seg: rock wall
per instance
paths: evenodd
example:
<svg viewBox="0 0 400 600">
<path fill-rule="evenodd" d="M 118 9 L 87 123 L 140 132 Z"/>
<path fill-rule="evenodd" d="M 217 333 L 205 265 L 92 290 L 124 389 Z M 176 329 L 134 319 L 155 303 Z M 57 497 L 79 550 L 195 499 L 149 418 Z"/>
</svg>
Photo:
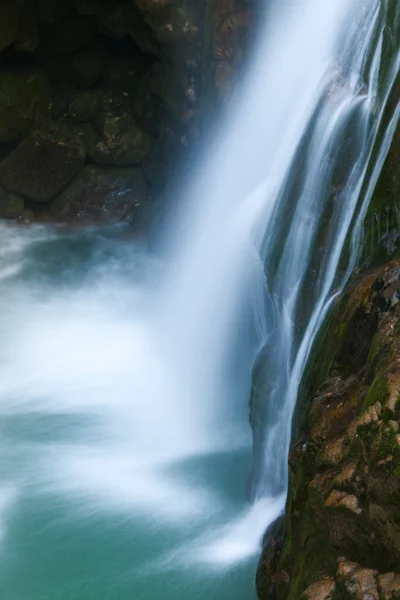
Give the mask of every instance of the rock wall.
<svg viewBox="0 0 400 600">
<path fill-rule="evenodd" d="M 3 0 L 0 5 L 0 216 L 17 219 L 23 223 L 35 220 L 65 220 L 74 223 L 101 223 L 124 219 L 139 227 L 150 218 L 160 200 L 172 195 L 177 181 L 181 184 L 196 154 L 197 144 L 206 123 L 202 116 L 205 110 L 209 114 L 228 98 L 228 80 L 232 81 L 242 57 L 249 29 L 251 4 L 245 0 L 26 0 Z"/>
<path fill-rule="evenodd" d="M 300 436 L 289 457 L 290 485 L 286 518 L 269 531 L 257 575 L 258 595 L 264 600 L 337 600 L 341 599 L 392 600 L 400 597 L 400 251 L 392 247 L 392 258 L 383 266 L 369 269 L 358 275 L 336 307 L 318 344 L 309 378 L 314 391 Z"/>
</svg>

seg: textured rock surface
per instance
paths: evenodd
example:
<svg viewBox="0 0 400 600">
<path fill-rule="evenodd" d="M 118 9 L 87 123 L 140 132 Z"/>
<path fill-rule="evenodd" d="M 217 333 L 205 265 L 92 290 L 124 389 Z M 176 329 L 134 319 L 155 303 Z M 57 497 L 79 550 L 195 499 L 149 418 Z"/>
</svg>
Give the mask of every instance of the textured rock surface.
<svg viewBox="0 0 400 600">
<path fill-rule="evenodd" d="M 400 578 L 398 574 L 400 562 L 400 261 L 396 257 L 388 265 L 367 272 L 357 278 L 334 311 L 320 344 L 324 352 L 317 352 L 311 380 L 321 383 L 311 406 L 299 441 L 290 454 L 290 485 L 285 532 L 279 547 L 271 554 L 268 544 L 259 565 L 258 588 L 260 597 L 293 600 L 301 598 L 318 599 L 325 593 L 334 600 L 349 598 L 371 600 L 400 598 Z M 269 584 L 276 574 L 286 572 L 288 579 Z M 328 591 L 328 581 L 334 586 Z"/>
<path fill-rule="evenodd" d="M 206 121 L 218 104 L 225 101 L 230 94 L 228 88 L 222 92 L 220 71 L 226 63 L 233 78 L 241 63 L 254 4 L 253 0 L 216 0 L 212 3 L 182 0 L 11 0 L 1 0 L 0 6 L 0 184 L 9 196 L 0 208 L 0 216 L 20 216 L 20 202 L 34 203 L 26 209 L 45 218 L 47 203 L 61 193 L 84 165 L 93 163 L 105 167 L 140 167 L 149 187 L 148 197 L 168 199 L 178 180 L 189 174 Z M 11 193 L 22 200 L 6 211 Z M 121 190 L 119 178 L 114 189 Z M 31 221 L 30 213 L 23 221 Z M 108 185 L 113 186 L 109 175 Z"/>
<path fill-rule="evenodd" d="M 106 169 L 92 165 L 86 165 L 79 174 L 69 185 L 51 204 L 51 214 L 57 219 L 74 223 L 108 223 L 123 220 L 130 222 L 138 218 L 147 199 L 147 188 L 144 178 L 140 169 L 136 168 L 123 169 L 111 168 Z"/>
</svg>

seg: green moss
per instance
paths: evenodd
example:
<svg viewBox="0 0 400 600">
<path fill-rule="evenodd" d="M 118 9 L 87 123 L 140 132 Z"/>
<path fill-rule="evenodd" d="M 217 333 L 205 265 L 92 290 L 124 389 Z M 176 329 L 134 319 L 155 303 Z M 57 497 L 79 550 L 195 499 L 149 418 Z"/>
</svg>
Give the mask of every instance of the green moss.
<svg viewBox="0 0 400 600">
<path fill-rule="evenodd" d="M 389 397 L 389 391 L 386 376 L 380 375 L 376 377 L 368 391 L 368 392 L 362 406 L 362 414 L 371 406 L 379 401 L 382 405 L 386 402 Z"/>
</svg>

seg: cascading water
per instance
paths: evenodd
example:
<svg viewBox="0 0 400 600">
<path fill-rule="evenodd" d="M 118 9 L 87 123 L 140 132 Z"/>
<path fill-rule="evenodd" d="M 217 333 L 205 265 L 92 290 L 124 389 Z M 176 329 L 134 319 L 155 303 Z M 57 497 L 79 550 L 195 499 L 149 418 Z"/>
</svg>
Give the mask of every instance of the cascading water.
<svg viewBox="0 0 400 600">
<path fill-rule="evenodd" d="M 289 0 L 273 3 L 251 68 L 229 124 L 187 194 L 181 217 L 184 226 L 179 235 L 171 218 L 167 239 L 168 257 L 156 257 L 122 240 L 118 230 L 72 232 L 61 229 L 35 228 L 23 231 L 3 226 L 0 250 L 2 291 L 0 321 L 0 444 L 0 592 L 8 600 L 131 598 L 221 597 L 241 599 L 251 591 L 253 567 L 246 559 L 256 553 L 266 527 L 283 510 L 287 481 L 287 462 L 292 416 L 303 371 L 314 339 L 336 294 L 341 290 L 355 264 L 365 213 L 397 123 L 399 106 L 387 108 L 400 64 L 398 38 L 400 15 L 395 3 L 376 0 Z M 255 359 L 251 412 L 254 435 L 251 495 L 256 502 L 246 509 L 244 487 L 251 460 L 252 439 L 248 421 L 248 398 Z"/>
</svg>

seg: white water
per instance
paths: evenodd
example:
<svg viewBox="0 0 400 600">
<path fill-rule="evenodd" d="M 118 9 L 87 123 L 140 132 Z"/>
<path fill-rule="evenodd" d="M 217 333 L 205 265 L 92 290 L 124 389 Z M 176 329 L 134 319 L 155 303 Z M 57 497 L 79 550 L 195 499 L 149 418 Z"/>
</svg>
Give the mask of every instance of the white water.
<svg viewBox="0 0 400 600">
<path fill-rule="evenodd" d="M 379 0 L 287 0 L 273 5 L 251 68 L 230 119 L 188 194 L 180 219 L 186 226 L 178 233 L 171 218 L 168 259 L 152 257 L 102 233 L 73 234 L 45 229 L 17 230 L 1 227 L 0 369 L 0 542 L 12 556 L 15 552 L 12 531 L 24 521 L 28 503 L 44 505 L 39 527 L 60 529 L 47 515 L 66 502 L 63 517 L 71 529 L 100 515 L 103 521 L 117 519 L 133 535 L 142 525 L 152 536 L 140 573 L 181 569 L 224 569 L 257 553 L 264 530 L 283 511 L 287 481 L 287 460 L 293 412 L 303 371 L 316 334 L 335 296 L 343 286 L 355 263 L 362 220 L 397 124 L 397 111 L 388 127 L 380 131 L 389 94 L 399 69 L 400 54 L 394 45 L 383 68 L 381 53 L 385 30 Z M 243 496 L 222 486 L 226 474 L 243 490 L 252 442 L 247 419 L 252 366 L 257 356 L 251 406 L 255 433 L 251 493 L 255 502 L 249 507 Z M 343 269 L 337 267 L 353 222 L 352 250 Z M 21 595 L 14 600 L 44 600 L 44 596 Z M 162 591 L 174 598 L 180 587 Z M 342 188 L 332 200 L 332 185 Z M 5 591 L 12 600 L 10 582 Z M 154 538 L 167 539 L 161 546 Z"/>
</svg>

